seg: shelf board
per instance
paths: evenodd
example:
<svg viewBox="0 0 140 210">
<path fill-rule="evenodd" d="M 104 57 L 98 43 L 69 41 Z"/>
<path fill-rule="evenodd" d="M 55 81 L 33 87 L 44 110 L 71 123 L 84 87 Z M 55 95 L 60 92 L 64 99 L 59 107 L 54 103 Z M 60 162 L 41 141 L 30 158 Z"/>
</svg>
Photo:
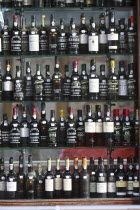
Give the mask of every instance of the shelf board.
<svg viewBox="0 0 140 210">
<path fill-rule="evenodd" d="M 77 198 L 79 199 L 42 199 L 24 200 L 1 200 L 0 202 L 0 206 L 57 206 L 70 206 L 68 205 L 75 206 L 81 206 L 86 205 L 84 206 L 91 205 L 89 206 L 102 205 L 136 205 L 140 204 L 140 202 L 139 198 L 102 198 L 85 199 L 81 199 Z"/>
</svg>

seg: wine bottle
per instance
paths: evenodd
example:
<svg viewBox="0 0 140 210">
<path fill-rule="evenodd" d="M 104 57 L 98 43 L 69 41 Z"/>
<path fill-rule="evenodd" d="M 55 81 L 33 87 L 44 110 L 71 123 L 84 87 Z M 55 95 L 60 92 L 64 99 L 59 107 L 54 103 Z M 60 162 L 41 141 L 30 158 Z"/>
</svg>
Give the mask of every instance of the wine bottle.
<svg viewBox="0 0 140 210">
<path fill-rule="evenodd" d="M 81 74 L 80 78 L 81 84 L 81 99 L 83 100 L 87 100 L 88 98 L 88 94 L 89 90 L 87 89 L 89 89 L 88 85 L 89 87 L 88 80 L 88 76 L 86 68 L 86 64 L 82 64 L 81 67 Z"/>
<path fill-rule="evenodd" d="M 96 105 L 95 108 L 96 111 L 95 116 L 95 132 L 94 136 L 95 134 L 95 139 L 96 143 L 94 143 L 98 146 L 104 146 L 103 135 L 103 120 L 101 114 L 101 105 Z"/>
<path fill-rule="evenodd" d="M 39 129 L 40 143 L 39 145 L 43 147 L 45 147 L 47 145 L 48 135 L 48 123 L 46 119 L 46 116 L 45 103 L 41 103 L 41 118 L 39 122 Z"/>
<path fill-rule="evenodd" d="M 78 168 L 78 158 L 76 157 L 74 157 L 74 169 L 72 175 L 72 197 L 75 198 L 79 198 L 80 194 L 80 174 Z"/>
<path fill-rule="evenodd" d="M 128 99 L 135 99 L 136 97 L 137 90 L 136 87 L 136 77 L 134 71 L 135 73 L 135 64 L 134 63 L 130 63 L 129 65 L 128 63 Z"/>
<path fill-rule="evenodd" d="M 11 32 L 11 41 L 10 39 L 11 45 L 11 54 L 14 55 L 20 55 L 21 53 L 21 32 L 18 26 L 18 16 L 14 15 L 13 18 L 13 28 Z"/>
<path fill-rule="evenodd" d="M 8 122 L 8 118 L 7 114 L 3 114 L 3 121 L 1 125 L 1 135 L 2 147 L 9 147 L 10 135 L 10 127 Z"/>
<path fill-rule="evenodd" d="M 133 195 L 134 197 L 138 197 L 139 195 L 139 165 L 136 159 L 136 162 L 134 162 L 135 165 L 134 166 L 135 170 L 134 168 L 133 179 Z"/>
<path fill-rule="evenodd" d="M 76 123 L 77 135 L 77 145 L 78 147 L 85 146 L 85 138 L 84 127 L 84 123 L 82 115 L 82 110 L 77 110 L 77 119 Z"/>
<path fill-rule="evenodd" d="M 107 190 L 108 188 L 107 193 L 108 191 L 107 196 L 110 198 L 115 198 L 116 196 L 116 179 L 115 175 L 114 162 L 113 158 L 111 156 L 109 164 L 109 169 L 107 173 L 107 178 L 108 176 L 107 181 L 108 181 L 107 188 L 108 186 Z"/>
<path fill-rule="evenodd" d="M 64 110 L 60 110 L 60 119 L 58 125 L 58 132 L 59 136 L 58 145 L 61 146 L 65 146 L 66 144 L 66 130 L 65 132 L 66 127 L 66 123 L 64 117 Z"/>
<path fill-rule="evenodd" d="M 6 199 L 6 175 L 4 165 L 4 160 L 2 157 L 0 160 L 0 199 L 3 199 L 1 200 Z"/>
<path fill-rule="evenodd" d="M 51 147 L 57 147 L 58 141 L 58 124 L 55 118 L 55 112 L 56 111 L 52 110 L 50 112 L 51 116 L 50 114 L 50 120 L 48 124 L 48 146 Z"/>
<path fill-rule="evenodd" d="M 52 54 L 57 54 L 58 44 L 58 29 L 55 25 L 55 22 L 54 15 L 51 15 L 50 23 L 49 34 L 49 53 Z"/>
<path fill-rule="evenodd" d="M 128 109 L 124 109 L 123 111 L 123 115 L 122 130 L 122 145 L 125 146 L 132 146 L 132 131 L 133 133 L 132 127 L 132 123 L 130 119 L 129 109 L 128 111 Z"/>
<path fill-rule="evenodd" d="M 101 13 L 100 18 L 100 26 L 98 31 L 99 35 L 99 52 L 102 54 L 107 53 L 108 49 L 107 42 L 107 29 L 105 25 L 105 13 Z"/>
<path fill-rule="evenodd" d="M 63 186 L 63 178 L 61 177 L 63 177 L 62 173 L 60 169 L 60 158 L 57 158 L 56 161 L 56 170 L 54 176 L 54 197 L 55 199 L 62 198 Z"/>
<path fill-rule="evenodd" d="M 30 62 L 26 62 L 26 76 L 24 76 L 24 100 L 27 101 L 32 101 L 33 99 L 33 76 L 31 74 L 31 64 Z"/>
<path fill-rule="evenodd" d="M 70 89 L 71 81 L 71 80 L 69 72 L 69 65 L 65 65 L 65 75 L 63 81 L 63 89 L 62 87 L 63 95 L 63 100 L 68 101 L 69 101 L 71 93 L 71 87 Z"/>
<path fill-rule="evenodd" d="M 10 46 L 11 48 L 10 43 L 10 35 L 9 24 L 8 19 L 5 19 L 4 22 L 4 27 L 1 31 L 2 41 L 2 53 L 3 55 L 7 55 L 10 54 Z"/>
<path fill-rule="evenodd" d="M 88 51 L 88 30 L 86 26 L 86 18 L 84 13 L 82 13 L 81 16 L 81 25 L 79 29 L 79 50 L 80 54 L 86 54 Z"/>
<path fill-rule="evenodd" d="M 49 53 L 48 38 L 48 32 L 45 24 L 46 20 L 46 16 L 44 15 L 42 15 L 41 18 L 41 26 L 39 32 L 39 53 L 42 54 L 47 54 Z"/>
<path fill-rule="evenodd" d="M 135 53 L 137 50 L 136 42 L 137 38 L 136 36 L 137 36 L 136 30 L 135 27 L 134 23 L 135 25 L 134 16 L 131 16 L 128 22 L 128 29 L 127 33 L 128 47 L 128 52 L 131 53 Z"/>
<path fill-rule="evenodd" d="M 35 16 L 31 16 L 31 27 L 29 31 L 29 52 L 31 55 L 35 55 L 39 54 L 39 31 L 36 27 L 36 20 Z"/>
<path fill-rule="evenodd" d="M 127 187 L 127 192 L 126 193 L 127 197 L 133 197 L 133 177 L 134 179 L 133 171 L 132 158 L 128 157 L 127 158 L 127 166 L 126 173 Z"/>
<path fill-rule="evenodd" d="M 38 171 L 35 185 L 35 198 L 38 199 L 43 199 L 44 197 L 44 179 L 42 175 L 42 168 L 41 163 L 39 163 L 37 169 L 38 167 Z"/>
<path fill-rule="evenodd" d="M 72 18 L 71 17 L 70 24 L 70 31 L 68 35 L 68 53 L 71 54 L 78 54 L 79 52 L 79 37 L 78 33 L 75 28 L 75 20 Z"/>
<path fill-rule="evenodd" d="M 65 30 L 65 23 L 64 19 L 60 19 L 60 28 L 58 32 L 58 53 L 61 54 L 67 54 L 68 50 L 68 38 L 67 34 Z"/>
<path fill-rule="evenodd" d="M 26 24 L 26 18 L 23 17 L 22 20 L 21 36 L 21 52 L 23 55 L 27 55 L 29 52 L 29 34 Z"/>
<path fill-rule="evenodd" d="M 21 70 L 19 66 L 16 66 L 16 76 L 14 80 L 14 93 L 13 97 L 14 101 L 23 101 L 24 97 L 23 82 L 22 77 Z"/>
<path fill-rule="evenodd" d="M 92 157 L 90 157 L 90 170 L 89 168 L 90 174 L 90 198 L 96 198 L 97 194 L 97 172 L 95 167 L 94 158 Z"/>
<path fill-rule="evenodd" d="M 106 76 L 105 75 L 105 65 L 100 65 L 100 70 L 99 85 L 99 98 L 102 100 L 106 100 L 108 96 L 108 80 Z"/>
<path fill-rule="evenodd" d="M 114 119 L 114 135 L 113 133 L 114 145 L 117 146 L 121 146 L 122 144 L 122 125 L 119 115 L 119 110 L 118 109 L 114 109 L 113 113 Z"/>
<path fill-rule="evenodd" d="M 69 167 L 69 158 L 66 158 L 65 161 L 65 170 L 63 174 L 63 198 L 66 198 L 64 199 L 68 198 L 72 198 L 72 177 Z"/>
<path fill-rule="evenodd" d="M 122 17 L 119 21 L 119 52 L 122 53 L 126 53 L 127 49 L 127 33 L 125 23 L 125 19 L 123 18 Z"/>
<path fill-rule="evenodd" d="M 52 89 L 53 91 L 52 87 L 53 89 L 52 84 L 52 79 L 50 75 L 50 66 L 48 65 L 46 65 L 46 76 L 44 80 L 44 84 L 43 88 L 44 92 L 43 90 L 44 100 L 47 101 L 51 101 L 52 99 Z"/>
<path fill-rule="evenodd" d="M 24 199 L 25 197 L 25 181 L 24 166 L 24 162 L 23 157 L 21 154 L 19 157 L 19 171 L 17 175 L 17 198 L 20 199 Z"/>
</svg>

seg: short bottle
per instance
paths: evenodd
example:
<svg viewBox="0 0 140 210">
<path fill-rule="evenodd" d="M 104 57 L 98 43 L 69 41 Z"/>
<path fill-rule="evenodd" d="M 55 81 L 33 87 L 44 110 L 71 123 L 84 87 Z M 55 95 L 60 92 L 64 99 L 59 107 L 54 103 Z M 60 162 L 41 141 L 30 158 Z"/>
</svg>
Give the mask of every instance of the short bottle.
<svg viewBox="0 0 140 210">
<path fill-rule="evenodd" d="M 65 161 L 65 170 L 63 174 L 63 198 L 67 199 L 70 198 L 68 199 L 72 198 L 72 175 L 70 171 L 69 160 L 69 158 L 66 158 Z"/>
<path fill-rule="evenodd" d="M 56 158 L 56 169 L 54 175 L 54 197 L 55 199 L 59 199 L 63 197 L 62 192 L 63 194 L 63 180 L 62 176 L 63 177 L 60 167 L 60 158 Z"/>
<path fill-rule="evenodd" d="M 74 157 L 74 167 L 72 175 L 72 197 L 75 198 L 79 198 L 80 194 L 80 174 L 78 168 L 78 158 L 76 157 Z"/>
<path fill-rule="evenodd" d="M 22 155 L 20 155 L 19 158 L 19 171 L 17 175 L 17 198 L 20 199 L 24 199 L 25 197 L 25 180 L 24 165 L 24 160 Z"/>
</svg>

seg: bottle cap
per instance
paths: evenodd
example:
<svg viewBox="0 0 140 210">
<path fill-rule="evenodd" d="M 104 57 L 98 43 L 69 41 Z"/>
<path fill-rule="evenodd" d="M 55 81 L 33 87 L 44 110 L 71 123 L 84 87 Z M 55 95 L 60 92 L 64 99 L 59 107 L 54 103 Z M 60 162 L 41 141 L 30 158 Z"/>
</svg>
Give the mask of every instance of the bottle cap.
<svg viewBox="0 0 140 210">
<path fill-rule="evenodd" d="M 119 117 L 119 109 L 114 109 L 113 112 L 113 116 L 115 117 Z"/>
</svg>

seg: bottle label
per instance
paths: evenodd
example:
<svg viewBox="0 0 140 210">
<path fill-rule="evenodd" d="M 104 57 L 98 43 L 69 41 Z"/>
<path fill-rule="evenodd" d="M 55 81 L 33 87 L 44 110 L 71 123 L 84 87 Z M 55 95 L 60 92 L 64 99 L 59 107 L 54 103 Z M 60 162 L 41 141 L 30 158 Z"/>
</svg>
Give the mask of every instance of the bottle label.
<svg viewBox="0 0 140 210">
<path fill-rule="evenodd" d="M 20 137 L 26 138 L 24 137 L 29 137 L 29 128 L 20 128 Z"/>
<path fill-rule="evenodd" d="M 127 184 L 127 190 L 129 191 L 133 191 L 133 181 L 128 181 Z"/>
<path fill-rule="evenodd" d="M 99 93 L 99 79 L 89 79 L 89 93 Z"/>
<path fill-rule="evenodd" d="M 105 34 L 99 34 L 99 43 L 102 44 L 107 44 L 107 35 Z"/>
<path fill-rule="evenodd" d="M 5 81 L 3 82 L 2 83 L 2 90 L 5 91 L 13 91 L 13 82 L 11 81 Z"/>
<path fill-rule="evenodd" d="M 105 182 L 103 183 L 97 183 L 97 193 L 107 193 L 107 183 Z"/>
<path fill-rule="evenodd" d="M 24 1 L 24 6 L 28 6 L 32 5 L 32 0 L 24 0 L 23 3 Z"/>
<path fill-rule="evenodd" d="M 118 34 L 113 33 L 111 34 L 107 34 L 107 40 L 110 41 L 118 41 L 118 37 L 119 39 Z M 117 45 L 116 47 L 118 48 Z"/>
<path fill-rule="evenodd" d="M 45 191 L 48 191 L 51 192 L 49 191 L 53 192 L 54 190 L 54 179 L 45 179 Z"/>
<path fill-rule="evenodd" d="M 99 51 L 99 40 L 98 36 L 89 36 L 88 39 L 88 48 L 89 52 L 93 52 L 94 50 L 94 52 Z"/>
<path fill-rule="evenodd" d="M 97 183 L 95 182 L 90 182 L 90 193 L 96 193 L 97 191 Z"/>
<path fill-rule="evenodd" d="M 21 38 L 19 34 L 21 32 L 17 31 L 17 33 L 15 30 L 14 34 L 15 35 L 11 37 L 11 51 L 14 52 L 21 52 Z"/>
<path fill-rule="evenodd" d="M 17 182 L 7 182 L 6 185 L 7 191 L 10 192 L 15 191 L 13 192 L 17 191 Z"/>
<path fill-rule="evenodd" d="M 80 98 L 81 94 L 81 85 L 79 81 L 74 81 L 71 86 L 71 96 L 74 97 L 78 97 L 79 96 Z"/>
<path fill-rule="evenodd" d="M 23 85 L 22 80 L 16 80 L 14 86 L 14 100 L 22 100 L 24 97 L 23 89 Z"/>
<path fill-rule="evenodd" d="M 58 51 L 64 51 L 68 50 L 68 42 L 65 32 L 63 37 L 61 33 L 61 36 L 58 37 Z"/>
<path fill-rule="evenodd" d="M 32 97 L 33 95 L 33 83 L 34 82 L 30 81 L 27 80 L 25 84 L 25 88 L 24 86 L 25 90 L 25 97 Z"/>
<path fill-rule="evenodd" d="M 37 52 L 35 51 L 39 52 L 39 35 L 35 34 L 33 35 L 29 35 L 29 51 L 32 52 Z"/>
<path fill-rule="evenodd" d="M 6 182 L 4 181 L 0 181 L 0 192 L 5 191 L 6 191 Z"/>
<path fill-rule="evenodd" d="M 10 131 L 10 144 L 20 144 L 20 132 L 19 128 L 12 128 Z"/>
<path fill-rule="evenodd" d="M 122 180 L 118 181 L 116 181 L 116 187 L 121 188 L 126 188 L 127 186 L 127 182 Z"/>
<path fill-rule="evenodd" d="M 1 134 L 1 136 L 3 143 L 8 143 L 9 141 L 10 135 L 9 130 L 7 131 L 3 131 L 2 129 Z"/>
<path fill-rule="evenodd" d="M 85 133 L 95 133 L 95 122 L 85 122 Z"/>
<path fill-rule="evenodd" d="M 47 97 L 52 97 L 52 84 L 50 79 L 47 83 L 47 81 L 45 82 L 44 83 L 44 96 Z"/>
<path fill-rule="evenodd" d="M 63 191 L 72 191 L 72 179 L 63 179 Z"/>
<path fill-rule="evenodd" d="M 120 32 L 119 37 L 119 48 L 122 49 L 126 49 L 127 48 L 127 44 L 126 43 L 127 37 L 125 33 L 126 32 Z"/>
<path fill-rule="evenodd" d="M 10 51 L 10 36 L 7 34 L 5 34 L 6 33 L 8 32 L 5 32 L 4 35 L 2 37 L 2 44 L 3 42 L 2 46 L 2 50 L 3 52 Z"/>
<path fill-rule="evenodd" d="M 95 122 L 95 133 L 102 133 L 103 131 L 103 123 L 101 122 Z"/>
<path fill-rule="evenodd" d="M 74 145 L 77 141 L 77 137 L 76 128 L 68 128 L 67 131 L 67 143 L 74 143 Z"/>
<path fill-rule="evenodd" d="M 68 39 L 68 47 L 70 52 L 73 52 L 79 49 L 79 36 L 77 36 L 76 32 L 75 34 L 73 33 Z"/>
<path fill-rule="evenodd" d="M 135 180 L 133 183 L 133 188 L 139 188 L 139 181 Z"/>
<path fill-rule="evenodd" d="M 106 133 L 113 133 L 114 131 L 114 122 L 103 122 L 103 132 Z"/>
<path fill-rule="evenodd" d="M 124 80 L 119 80 L 118 83 L 119 87 L 118 85 L 118 95 L 121 96 L 127 96 L 128 94 L 127 80 L 123 79 Z"/>
<path fill-rule="evenodd" d="M 57 140 L 57 129 L 59 128 L 55 127 L 50 127 L 48 131 L 49 143 L 50 144 L 56 144 Z"/>
<path fill-rule="evenodd" d="M 123 137 L 123 141 L 129 143 L 131 142 L 132 132 L 132 130 L 129 124 L 128 126 L 126 125 L 124 125 L 123 128 L 123 135 L 122 133 Z"/>
<path fill-rule="evenodd" d="M 108 92 L 108 88 L 107 81 L 106 80 L 102 80 L 99 84 L 99 89 L 100 97 L 107 97 Z"/>
<path fill-rule="evenodd" d="M 111 96 L 116 96 L 118 93 L 118 80 L 114 79 L 115 80 L 108 80 L 108 95 Z"/>
<path fill-rule="evenodd" d="M 134 32 L 129 32 L 127 33 L 128 43 L 128 48 L 129 52 L 133 52 L 137 49 L 135 49 L 136 47 L 136 43 L 135 45 L 136 41 L 136 33 Z"/>
<path fill-rule="evenodd" d="M 26 31 L 24 35 L 22 32 L 21 39 L 21 46 L 22 52 L 26 52 L 25 53 L 29 51 L 29 38 L 27 34 L 26 35 Z"/>
<path fill-rule="evenodd" d="M 63 185 L 62 178 L 55 178 L 54 181 L 54 190 L 62 190 L 63 188 L 62 183 Z"/>
<path fill-rule="evenodd" d="M 108 182 L 108 192 L 111 193 L 115 193 L 116 191 L 116 183 L 114 182 Z"/>
<path fill-rule="evenodd" d="M 65 0 L 65 3 L 69 4 L 73 4 L 75 2 L 72 0 Z"/>
<path fill-rule="evenodd" d="M 48 45 L 48 41 L 46 33 L 46 31 L 43 32 L 43 30 L 41 36 L 40 34 L 39 43 L 39 50 L 42 51 L 48 51 L 49 46 Z"/>
<path fill-rule="evenodd" d="M 63 87 L 63 95 L 66 96 L 70 96 L 71 94 L 70 81 L 68 82 L 64 82 Z"/>
<path fill-rule="evenodd" d="M 82 44 L 88 44 L 88 35 L 86 34 L 80 34 L 79 37 L 79 43 Z"/>
<path fill-rule="evenodd" d="M 36 97 L 43 96 L 43 79 L 39 80 L 36 80 L 34 84 L 34 91 L 35 89 L 34 96 Z"/>
<path fill-rule="evenodd" d="M 39 144 L 39 132 L 38 128 L 31 128 L 30 131 L 30 143 L 34 144 L 35 143 Z"/>
</svg>

